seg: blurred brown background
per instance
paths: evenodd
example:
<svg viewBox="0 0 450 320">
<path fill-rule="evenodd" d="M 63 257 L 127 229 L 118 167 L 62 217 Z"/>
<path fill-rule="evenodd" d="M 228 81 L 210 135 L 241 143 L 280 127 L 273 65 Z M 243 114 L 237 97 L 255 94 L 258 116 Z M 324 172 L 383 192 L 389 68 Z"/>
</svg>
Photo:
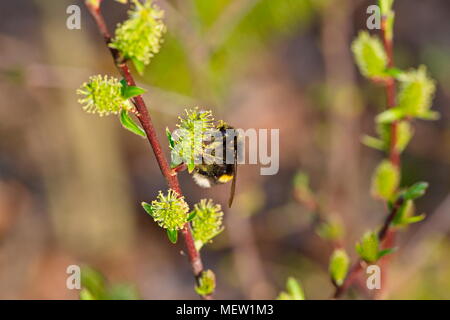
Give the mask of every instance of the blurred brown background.
<svg viewBox="0 0 450 320">
<path fill-rule="evenodd" d="M 259 176 L 259 165 L 240 166 L 236 203 L 231 211 L 225 208 L 229 184 L 209 190 L 200 189 L 185 172 L 179 176 L 189 204 L 209 196 L 224 206 L 226 231 L 201 251 L 205 265 L 215 271 L 218 283 L 215 297 L 225 299 L 274 298 L 283 287 L 286 277 L 293 276 L 302 281 L 308 299 L 328 298 L 333 289 L 326 272 L 331 248 L 319 238 L 311 227 L 311 214 L 292 197 L 292 178 L 299 169 L 310 174 L 313 189 L 319 192 L 331 215 L 341 219 L 346 228 L 346 248 L 354 255 L 354 243 L 364 231 L 381 223 L 385 214 L 383 206 L 369 195 L 371 173 L 382 155 L 361 145 L 361 135 L 374 133 L 373 117 L 385 106 L 383 89 L 361 78 L 354 65 L 349 44 L 359 29 L 365 29 L 366 8 L 375 1 L 331 0 L 159 0 L 160 6 L 165 9 L 168 29 L 162 49 L 138 83 L 149 91 L 145 97 L 163 142 L 165 126 L 172 128 L 184 108 L 198 105 L 213 110 L 215 117 L 242 128 L 280 128 L 280 172 L 274 176 Z M 196 298 L 187 257 L 180 256 L 181 244 L 171 245 L 163 232 L 141 208 L 139 202 L 153 200 L 166 186 L 151 151 L 145 141 L 125 131 L 114 117 L 101 118 L 82 112 L 74 90 L 92 74 L 118 75 L 99 34 L 81 1 L 18 0 L 0 2 L 0 298 L 41 299 L 78 299 L 78 291 L 66 289 L 67 265 L 88 264 L 100 270 L 113 282 L 134 283 L 143 299 L 171 299 Z M 425 64 L 439 84 L 433 108 L 441 113 L 440 121 L 415 123 L 416 135 L 404 155 L 403 186 L 423 180 L 431 183 L 430 191 L 418 203 L 418 210 L 428 213 L 427 219 L 399 235 L 399 249 L 390 266 L 384 298 L 417 299 L 450 299 L 450 200 L 449 194 L 450 154 L 450 2 L 446 0 L 396 0 L 395 52 L 397 65 L 403 69 Z M 104 12 L 110 28 L 126 17 L 126 7 L 111 0 L 104 0 Z M 81 6 L 81 30 L 68 30 L 66 9 L 71 3 Z"/>
</svg>

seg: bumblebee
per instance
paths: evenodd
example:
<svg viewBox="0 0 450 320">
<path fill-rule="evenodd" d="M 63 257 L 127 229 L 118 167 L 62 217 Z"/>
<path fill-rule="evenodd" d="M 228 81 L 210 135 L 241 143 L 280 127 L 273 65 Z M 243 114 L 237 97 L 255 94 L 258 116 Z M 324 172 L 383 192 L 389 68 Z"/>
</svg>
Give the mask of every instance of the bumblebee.
<svg viewBox="0 0 450 320">
<path fill-rule="evenodd" d="M 218 184 L 224 184 L 231 181 L 230 195 L 229 197 L 228 206 L 231 207 L 234 197 L 235 192 L 237 175 L 238 143 L 238 139 L 237 135 L 234 135 L 234 139 L 230 141 L 230 132 L 226 130 L 234 130 L 234 128 L 223 122 L 220 122 L 217 127 L 222 135 L 223 142 L 223 155 L 218 156 L 223 160 L 218 163 L 206 164 L 200 164 L 195 167 L 192 176 L 195 182 L 201 187 L 208 188 Z M 225 162 L 227 151 L 233 153 L 233 163 L 229 164 Z M 233 142 L 231 146 L 229 142 Z M 217 156 L 214 153 L 213 156 Z"/>
</svg>

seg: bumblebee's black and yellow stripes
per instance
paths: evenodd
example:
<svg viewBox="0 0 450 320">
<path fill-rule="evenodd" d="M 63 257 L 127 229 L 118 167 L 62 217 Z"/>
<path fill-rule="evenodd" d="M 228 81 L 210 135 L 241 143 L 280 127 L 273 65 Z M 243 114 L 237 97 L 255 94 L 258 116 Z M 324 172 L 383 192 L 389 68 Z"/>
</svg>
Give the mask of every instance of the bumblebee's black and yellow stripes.
<svg viewBox="0 0 450 320">
<path fill-rule="evenodd" d="M 237 156 L 238 140 L 235 136 L 233 146 L 234 164 L 221 163 L 215 164 L 201 164 L 196 166 L 193 173 L 193 180 L 200 186 L 206 188 L 212 187 L 213 185 L 222 184 L 232 181 L 231 190 L 230 189 L 229 207 L 231 207 L 233 200 L 235 191 L 237 172 Z M 230 148 L 227 144 L 227 129 L 232 129 L 234 128 L 222 122 L 217 127 L 223 135 L 223 150 L 226 150 Z"/>
</svg>

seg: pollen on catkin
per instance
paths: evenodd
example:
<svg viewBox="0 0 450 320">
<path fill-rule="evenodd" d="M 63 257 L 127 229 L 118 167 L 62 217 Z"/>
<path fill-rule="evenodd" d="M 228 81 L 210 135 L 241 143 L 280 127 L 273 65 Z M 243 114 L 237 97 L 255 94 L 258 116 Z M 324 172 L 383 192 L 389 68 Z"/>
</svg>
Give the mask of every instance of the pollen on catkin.
<svg viewBox="0 0 450 320">
<path fill-rule="evenodd" d="M 177 130 L 173 133 L 174 143 L 172 150 L 172 156 L 182 160 L 184 163 L 193 163 L 194 160 L 205 155 L 205 151 L 209 146 L 206 140 L 208 136 L 214 137 L 214 136 L 218 131 L 214 124 L 214 120 L 211 111 L 198 110 L 198 108 L 185 110 L 186 115 L 183 117 L 179 117 L 179 122 L 177 125 Z"/>
<path fill-rule="evenodd" d="M 162 20 L 164 16 L 164 12 L 150 0 L 145 1 L 142 3 L 137 0 L 132 0 L 133 5 L 132 9 L 128 12 L 129 18 L 125 21 L 117 26 L 114 37 L 109 46 L 118 50 L 125 58 L 140 62 L 144 65 L 148 65 L 152 57 L 159 52 L 163 35 L 166 29 Z"/>
<path fill-rule="evenodd" d="M 192 213 L 195 213 L 195 216 L 191 223 L 192 223 L 192 228 L 193 236 L 195 240 L 197 249 L 199 249 L 206 243 L 212 240 L 216 236 L 223 231 L 222 221 L 223 219 L 223 213 L 220 205 L 214 204 L 212 200 L 202 199 L 199 203 L 195 204 L 194 208 Z"/>
<path fill-rule="evenodd" d="M 151 215 L 155 221 L 161 227 L 168 230 L 178 230 L 182 229 L 187 222 L 189 207 L 187 203 L 185 202 L 184 197 L 180 197 L 174 190 L 170 189 L 166 195 L 160 191 L 157 197 L 157 199 L 151 202 Z"/>
<path fill-rule="evenodd" d="M 77 101 L 83 106 L 83 110 L 89 113 L 96 113 L 101 116 L 118 113 L 123 109 L 130 111 L 134 110 L 134 108 L 129 101 L 122 96 L 122 85 L 117 78 L 105 76 L 97 75 L 90 77 L 88 82 L 83 83 L 81 87 L 77 90 L 77 94 L 83 96 Z"/>
</svg>

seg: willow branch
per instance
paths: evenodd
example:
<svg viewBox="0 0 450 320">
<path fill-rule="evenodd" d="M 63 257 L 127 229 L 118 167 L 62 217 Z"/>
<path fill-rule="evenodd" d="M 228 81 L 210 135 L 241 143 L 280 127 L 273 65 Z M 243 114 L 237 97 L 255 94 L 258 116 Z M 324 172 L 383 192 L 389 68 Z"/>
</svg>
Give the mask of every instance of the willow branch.
<svg viewBox="0 0 450 320">
<path fill-rule="evenodd" d="M 401 171 L 401 162 L 400 153 L 397 147 L 398 137 L 398 122 L 394 121 L 391 125 L 390 132 L 389 161 Z M 378 234 L 379 241 L 382 245 L 390 241 L 385 241 L 389 233 L 391 224 L 396 214 L 403 203 L 404 200 L 400 197 L 396 202 L 386 218 L 384 223 Z M 381 31 L 384 48 L 387 56 L 389 68 L 395 68 L 394 60 L 393 43 L 392 39 L 387 36 L 387 17 L 383 15 L 381 23 Z M 340 297 L 348 288 L 352 284 L 360 270 L 362 269 L 362 261 L 358 260 L 350 270 L 345 281 L 341 286 L 336 288 L 334 298 Z M 384 81 L 387 103 L 387 108 L 394 108 L 396 105 L 396 85 L 394 77 L 390 77 Z"/>
<path fill-rule="evenodd" d="M 397 146 L 398 142 L 398 121 L 394 121 L 391 125 L 390 132 L 391 140 L 390 138 L 389 155 L 389 161 L 401 172 L 402 165 L 400 152 Z M 381 27 L 381 31 L 383 43 L 388 61 L 388 68 L 395 68 L 394 55 L 393 47 L 394 49 L 393 38 L 388 36 L 387 16 L 382 16 Z M 387 104 L 387 108 L 394 108 L 396 105 L 396 83 L 394 77 L 389 77 L 385 85 Z M 383 248 L 392 247 L 394 246 L 395 238 L 395 230 L 389 229 L 391 223 L 385 224 L 384 228 L 380 232 L 383 239 L 387 238 L 383 241 L 379 240 Z M 388 258 L 382 260 L 382 268 L 385 274 L 389 260 Z M 391 220 L 395 217 L 388 216 Z M 383 281 L 385 281 L 385 276 L 383 276 Z"/>
<path fill-rule="evenodd" d="M 137 117 L 145 132 L 154 154 L 162 174 L 166 180 L 168 186 L 176 192 L 180 196 L 184 195 L 180 187 L 176 171 L 172 170 L 163 152 L 149 113 L 142 96 L 138 96 L 132 99 L 137 111 Z M 90 13 L 94 19 L 99 30 L 102 35 L 107 46 L 114 60 L 114 63 L 122 76 L 130 86 L 136 86 L 135 81 L 131 73 L 126 60 L 122 59 L 118 50 L 110 47 L 111 37 L 100 9 L 100 4 L 97 6 L 92 5 L 88 0 L 85 3 Z M 195 247 L 195 243 L 191 231 L 189 223 L 186 223 L 184 227 L 181 231 L 186 248 L 189 261 L 197 283 L 203 271 L 203 264 L 199 253 Z M 206 299 L 212 298 L 209 296 L 202 297 Z"/>
</svg>

